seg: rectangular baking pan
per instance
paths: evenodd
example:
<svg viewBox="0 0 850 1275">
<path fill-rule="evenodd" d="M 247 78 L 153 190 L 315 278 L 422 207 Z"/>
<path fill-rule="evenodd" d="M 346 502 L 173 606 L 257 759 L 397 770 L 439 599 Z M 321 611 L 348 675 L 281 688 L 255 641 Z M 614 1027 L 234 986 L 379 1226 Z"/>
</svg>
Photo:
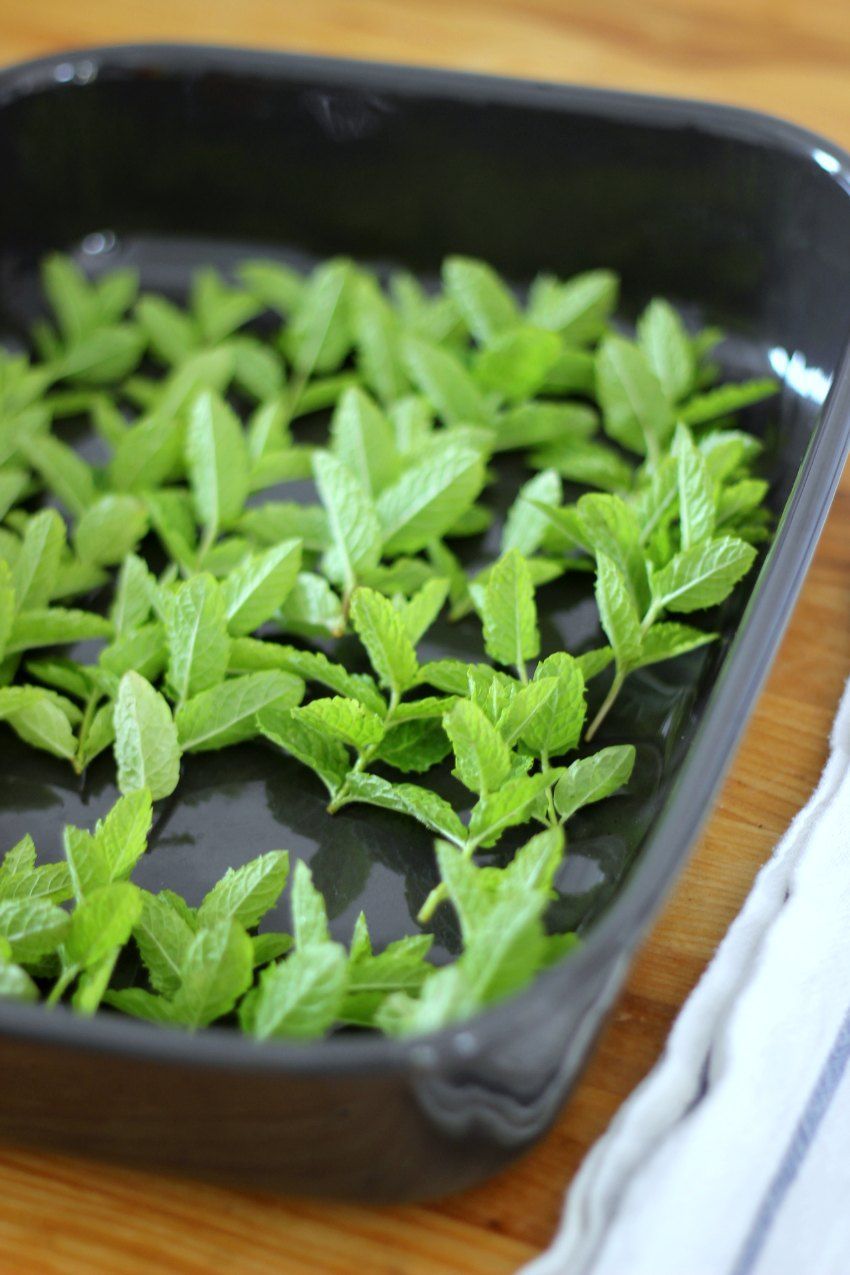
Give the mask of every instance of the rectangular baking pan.
<svg viewBox="0 0 850 1275">
<path fill-rule="evenodd" d="M 468 253 L 490 260 L 520 287 L 544 268 L 562 275 L 600 264 L 618 270 L 632 311 L 654 294 L 669 295 L 731 332 L 722 357 L 731 372 L 777 374 L 783 391 L 761 414 L 778 533 L 742 600 L 720 616 L 725 639 L 715 648 L 637 676 L 604 739 L 635 738 L 639 761 L 630 791 L 576 822 L 554 919 L 583 933 L 580 950 L 521 994 L 455 1029 L 407 1043 L 349 1034 L 315 1044 L 255 1043 L 221 1027 L 191 1037 L 105 1013 L 88 1022 L 59 1010 L 0 1003 L 0 1138 L 279 1189 L 377 1200 L 434 1197 L 477 1182 L 528 1149 L 552 1122 L 573 1084 L 645 927 L 680 869 L 745 724 L 794 603 L 847 453 L 850 399 L 846 352 L 850 297 L 849 158 L 826 141 L 775 119 L 718 106 L 426 70 L 211 48 L 166 46 L 86 50 L 41 60 L 0 73 L 0 337 L 22 336 L 38 310 L 37 261 L 48 249 L 70 250 L 92 271 L 135 262 L 146 285 L 180 293 L 192 265 L 269 251 L 304 264 L 337 253 L 434 276 L 444 253 Z M 342 939 L 362 904 L 380 942 L 412 927 L 411 915 L 434 878 L 429 842 L 396 816 L 352 811 L 329 821 L 311 776 L 256 745 L 189 763 L 175 801 L 162 813 L 139 879 L 147 886 L 173 885 L 195 899 L 226 867 L 279 844 L 309 859 Z M 77 783 L 60 763 L 34 755 L 3 731 L 0 737 L 0 843 L 31 831 L 42 853 L 58 856 L 63 822 L 90 823 L 115 797 L 110 759 Z M 571 642 L 591 640 L 586 607 L 560 582 L 546 593 L 551 625 Z M 437 950 L 450 951 L 456 936 L 444 921 Z"/>
</svg>

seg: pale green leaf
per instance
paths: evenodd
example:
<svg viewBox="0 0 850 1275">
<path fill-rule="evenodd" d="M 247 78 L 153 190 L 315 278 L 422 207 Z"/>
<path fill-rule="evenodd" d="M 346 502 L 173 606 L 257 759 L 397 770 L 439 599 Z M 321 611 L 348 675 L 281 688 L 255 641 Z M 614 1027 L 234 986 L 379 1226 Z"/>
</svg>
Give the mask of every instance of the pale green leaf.
<svg viewBox="0 0 850 1275">
<path fill-rule="evenodd" d="M 180 705 L 177 710 L 175 720 L 180 746 L 183 751 L 199 752 L 222 748 L 251 738 L 258 733 L 257 714 L 267 709 L 287 710 L 295 707 L 303 697 L 304 685 L 301 679 L 281 671 L 267 671 L 247 674 L 230 679 L 197 694 Z"/>
<path fill-rule="evenodd" d="M 198 518 L 207 529 L 214 532 L 232 525 L 242 512 L 249 489 L 249 465 L 247 447 L 240 421 L 221 397 L 205 389 L 198 395 L 192 404 L 186 440 L 186 461 Z"/>
<path fill-rule="evenodd" d="M 469 700 L 459 700 L 443 719 L 443 726 L 451 742 L 455 756 L 456 772 L 461 781 L 468 789 L 481 795 L 494 791 L 504 783 L 510 772 L 510 755 L 508 745 L 480 708 Z"/>
<path fill-rule="evenodd" d="M 180 702 L 222 681 L 229 662 L 230 646 L 224 597 L 221 588 L 210 574 L 200 574 L 182 583 L 174 594 L 167 596 L 165 611 L 165 624 L 168 649 L 168 684 L 175 697 Z"/>
<path fill-rule="evenodd" d="M 301 565 L 301 541 L 287 540 L 273 548 L 247 558 L 229 573 L 222 584 L 222 591 L 229 631 L 235 635 L 247 634 L 260 627 L 277 612 L 295 584 Z"/>
<path fill-rule="evenodd" d="M 756 556 L 755 548 L 736 537 L 724 536 L 710 542 L 696 545 L 679 553 L 664 567 L 653 572 L 650 579 L 654 608 L 686 613 L 717 605 L 727 597 L 738 582 L 749 570 Z"/>
<path fill-rule="evenodd" d="M 354 595 L 351 608 L 352 623 L 365 648 L 381 684 L 399 695 L 415 683 L 419 671 L 415 651 L 401 616 L 387 599 L 372 589 L 359 588 Z"/>
<path fill-rule="evenodd" d="M 348 592 L 355 586 L 359 573 L 377 565 L 381 554 L 382 533 L 377 514 L 370 497 L 348 467 L 330 453 L 318 451 L 314 456 L 313 465 L 316 484 L 327 516 L 333 550 L 326 559 L 327 570 L 332 579 L 342 582 Z"/>
<path fill-rule="evenodd" d="M 581 807 L 602 800 L 620 789 L 630 779 L 635 759 L 635 748 L 631 745 L 617 745 L 600 750 L 588 757 L 575 761 L 563 772 L 554 789 L 555 806 L 561 819 L 566 821 Z"/>
<path fill-rule="evenodd" d="M 494 565 L 488 576 L 482 604 L 482 615 L 485 646 L 488 654 L 499 663 L 524 668 L 527 661 L 536 657 L 539 651 L 539 636 L 533 585 L 527 562 L 517 549 L 511 549 Z"/>
<path fill-rule="evenodd" d="M 129 671 L 121 678 L 114 716 L 116 758 L 118 766 L 118 785 L 123 794 L 147 787 L 154 801 L 171 794 L 179 779 L 180 753 L 176 730 L 167 701 L 138 673 Z"/>
<path fill-rule="evenodd" d="M 223 921 L 235 920 L 247 929 L 258 925 L 261 920 L 276 904 L 285 886 L 289 869 L 289 859 L 286 851 L 273 851 L 262 855 L 237 868 L 230 868 L 205 897 L 198 908 L 197 922 L 200 927 L 211 926 Z"/>
</svg>

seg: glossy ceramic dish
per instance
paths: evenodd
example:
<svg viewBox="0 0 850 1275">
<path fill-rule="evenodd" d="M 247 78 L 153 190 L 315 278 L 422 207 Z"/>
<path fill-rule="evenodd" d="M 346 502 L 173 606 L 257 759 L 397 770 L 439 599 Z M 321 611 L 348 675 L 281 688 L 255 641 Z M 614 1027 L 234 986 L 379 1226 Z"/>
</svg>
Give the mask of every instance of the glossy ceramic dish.
<svg viewBox="0 0 850 1275">
<path fill-rule="evenodd" d="M 553 917 L 585 935 L 580 950 L 522 994 L 456 1029 L 406 1043 L 347 1035 L 312 1045 L 256 1044 L 222 1028 L 188 1036 L 105 1014 L 86 1022 L 64 1011 L 0 1004 L 0 1137 L 152 1166 L 297 1191 L 376 1199 L 433 1197 L 482 1179 L 528 1148 L 551 1123 L 575 1078 L 645 927 L 680 868 L 732 753 L 786 623 L 838 480 L 850 434 L 850 381 L 845 358 L 850 309 L 850 160 L 822 139 L 775 120 L 722 107 L 423 70 L 194 47 L 140 47 L 65 54 L 0 73 L 0 166 L 7 194 L 0 206 L 0 338 L 20 336 L 37 310 L 36 261 L 51 248 L 73 250 L 92 271 L 135 262 L 145 285 L 180 292 L 191 265 L 269 251 L 299 262 L 339 253 L 433 275 L 444 253 L 465 252 L 490 260 L 520 286 L 541 268 L 563 275 L 598 264 L 620 270 L 629 308 L 661 292 L 731 332 L 723 355 L 732 372 L 773 372 L 784 382 L 779 402 L 762 416 L 779 531 L 745 602 L 720 616 L 726 639 L 716 648 L 639 678 L 605 728 L 606 743 L 627 735 L 638 743 L 638 768 L 628 794 L 577 824 Z M 139 882 L 184 889 L 192 902 L 225 867 L 280 844 L 309 859 L 343 939 L 362 904 L 379 943 L 403 933 L 434 878 L 428 841 L 396 816 L 356 812 L 330 820 L 308 775 L 261 748 L 247 747 L 191 763 L 175 799 L 162 813 Z M 0 845 L 30 830 L 44 853 L 59 854 L 62 822 L 91 822 L 115 796 L 108 758 L 79 784 L 49 758 L 36 757 L 4 733 L 0 737 Z M 589 609 L 577 586 L 555 584 L 546 592 L 546 624 L 572 647 L 593 637 Z M 464 631 L 437 636 L 444 654 L 466 642 Z M 443 921 L 437 949 L 451 950 L 456 936 Z"/>
</svg>

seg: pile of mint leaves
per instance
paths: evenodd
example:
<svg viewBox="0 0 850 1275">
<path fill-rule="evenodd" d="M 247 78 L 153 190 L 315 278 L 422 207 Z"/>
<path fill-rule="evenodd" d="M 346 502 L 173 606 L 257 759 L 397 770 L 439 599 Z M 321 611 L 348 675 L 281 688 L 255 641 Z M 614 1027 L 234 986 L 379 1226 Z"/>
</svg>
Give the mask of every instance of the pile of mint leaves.
<svg viewBox="0 0 850 1275">
<path fill-rule="evenodd" d="M 627 742 L 595 748 L 595 735 L 631 672 L 709 644 L 716 635 L 689 618 L 725 601 L 771 533 L 764 480 L 754 472 L 761 443 L 738 425 L 738 413 L 775 392 L 772 380 L 719 384 L 716 329 L 689 332 L 671 304 L 653 299 L 628 337 L 614 320 L 619 280 L 608 270 L 535 278 L 523 305 L 489 265 L 465 257 L 447 258 L 436 290 L 398 272 L 386 284 L 348 259 L 330 259 L 305 276 L 276 261 L 244 261 L 227 281 L 212 268 L 196 271 L 186 305 L 140 291 L 136 273 L 121 268 L 90 282 L 69 257 L 54 254 L 41 267 L 51 317 L 34 326 L 32 355 L 0 353 L 0 718 L 28 744 L 64 759 L 78 773 L 112 749 L 122 798 L 93 831 L 65 828 L 65 861 L 40 864 L 28 836 L 6 854 L 0 867 L 0 995 L 93 1013 L 101 1004 L 158 1023 L 196 1029 L 224 1018 L 258 1038 L 312 1038 L 346 1026 L 404 1035 L 439 1028 L 513 993 L 571 949 L 575 936 L 548 933 L 545 920 L 573 814 L 629 782 L 635 751 Z M 441 906 L 455 909 L 464 946 L 454 963 L 435 968 L 426 931 L 375 951 L 362 913 L 347 948 L 331 937 L 324 901 L 302 861 L 291 875 L 292 934 L 257 931 L 288 885 L 288 854 L 276 850 L 228 872 L 196 908 L 167 888 L 151 894 L 129 880 L 148 843 L 154 805 L 178 787 L 182 754 L 226 747 L 258 737 L 312 769 L 327 789 L 331 813 L 360 802 L 403 813 L 433 833 L 439 881 L 419 914 L 423 926 Z M 583 573 L 599 607 L 600 641 L 584 652 L 542 651 L 535 592 L 567 572 Z M 494 522 L 488 494 L 500 453 L 518 452 L 529 472 L 501 526 L 499 556 L 470 571 L 459 549 Z M 421 661 L 417 647 L 437 618 L 475 615 L 481 623 L 481 658 Z M 428 772 L 448 758 L 468 797 L 459 811 L 428 785 Z M 528 838 L 503 867 L 483 861 L 505 833 L 527 825 Z M 89 464 L 68 439 L 82 418 L 98 440 L 103 463 Z M 331 657 L 354 634 L 369 661 L 369 674 Z M 119 956 L 130 947 L 141 975 L 129 987 L 115 977 Z M 322 447 L 299 439 L 299 426 L 329 415 Z M 287 485 L 313 481 L 311 504 L 286 498 Z"/>
</svg>

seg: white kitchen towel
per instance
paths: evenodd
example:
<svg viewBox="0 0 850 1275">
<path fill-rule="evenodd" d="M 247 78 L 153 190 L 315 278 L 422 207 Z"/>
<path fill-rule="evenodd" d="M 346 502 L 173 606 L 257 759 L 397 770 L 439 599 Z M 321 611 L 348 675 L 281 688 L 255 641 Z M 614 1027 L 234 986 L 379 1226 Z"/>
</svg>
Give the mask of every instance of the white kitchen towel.
<svg viewBox="0 0 850 1275">
<path fill-rule="evenodd" d="M 831 755 L 818 787 L 760 873 L 745 904 L 674 1025 L 663 1056 L 587 1156 L 567 1195 L 561 1226 L 550 1250 L 524 1268 L 523 1275 L 850 1275 L 850 688 L 846 689 L 833 729 Z"/>
</svg>

